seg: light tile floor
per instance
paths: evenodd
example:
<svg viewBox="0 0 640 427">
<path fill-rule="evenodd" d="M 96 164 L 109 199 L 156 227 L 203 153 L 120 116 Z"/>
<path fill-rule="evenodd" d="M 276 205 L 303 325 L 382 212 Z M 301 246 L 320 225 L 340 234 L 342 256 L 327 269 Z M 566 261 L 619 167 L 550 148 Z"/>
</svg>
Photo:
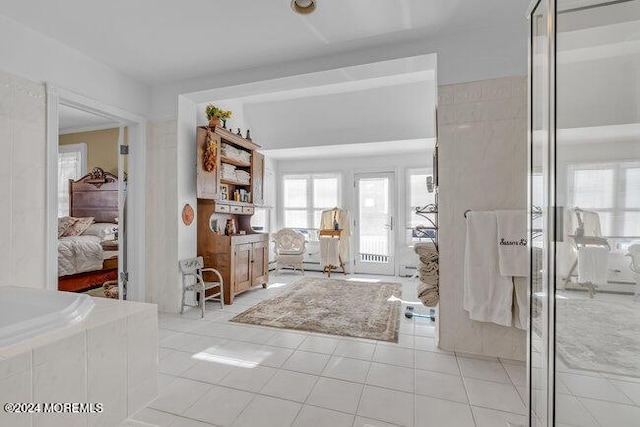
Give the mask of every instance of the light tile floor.
<svg viewBox="0 0 640 427">
<path fill-rule="evenodd" d="M 560 356 L 556 356 L 556 426 L 561 427 L 640 427 L 640 377 L 617 375 L 606 373 L 574 369 L 566 365 Z M 637 304 L 640 311 L 640 302 L 634 301 L 632 296 L 616 294 L 599 293 L 594 297 L 599 300 L 612 301 L 628 304 Z M 514 372 L 509 369 L 509 365 L 504 365 L 510 377 L 522 395 L 527 392 L 524 388 L 527 379 L 518 372 Z M 536 339 L 533 343 L 534 355 L 533 353 L 534 378 L 539 378 L 541 362 L 539 356 L 542 350 L 540 341 Z M 589 297 L 586 292 L 568 291 L 560 291 L 559 295 L 564 298 L 577 299 L 585 299 Z M 539 393 L 534 393 L 534 399 L 544 399 Z M 608 345 L 607 340 L 602 340 L 602 346 Z M 597 321 L 605 322 L 610 319 L 604 318 Z"/>
<path fill-rule="evenodd" d="M 525 365 L 521 362 L 454 354 L 437 349 L 434 340 L 434 324 L 428 319 L 406 319 L 401 312 L 399 344 L 231 323 L 229 319 L 258 303 L 285 291 L 300 278 L 299 273 L 272 274 L 269 289 L 256 289 L 238 296 L 232 305 L 221 310 L 216 303 L 207 304 L 206 318 L 201 321 L 198 310 L 189 310 L 183 316 L 159 313 L 159 397 L 136 415 L 132 419 L 163 427 L 249 426 L 254 427 L 387 427 L 391 426 L 506 427 L 508 422 L 525 424 L 525 404 L 517 387 L 524 389 Z M 382 281 L 395 281 L 403 284 L 403 296 L 422 313 L 427 310 L 414 299 L 416 282 L 409 279 L 384 277 Z M 348 279 L 373 277 L 348 275 Z M 318 272 L 306 276 L 321 276 Z"/>
</svg>

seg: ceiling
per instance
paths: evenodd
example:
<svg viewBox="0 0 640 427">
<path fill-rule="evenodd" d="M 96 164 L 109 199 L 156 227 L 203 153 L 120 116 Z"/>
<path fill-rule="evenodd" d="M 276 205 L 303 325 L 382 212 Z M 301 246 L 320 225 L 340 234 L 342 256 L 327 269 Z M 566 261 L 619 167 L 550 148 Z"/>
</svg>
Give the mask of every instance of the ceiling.
<svg viewBox="0 0 640 427">
<path fill-rule="evenodd" d="M 113 128 L 120 126 L 111 119 L 100 116 L 61 104 L 59 107 L 59 134 L 65 134 L 97 130 Z"/>
<path fill-rule="evenodd" d="M 304 17 L 291 12 L 288 0 L 134 0 L 113 0 L 106 2 L 94 2 L 83 0 L 0 0 L 0 13 L 13 19 L 145 83 L 150 84 L 283 63 L 382 45 L 420 40 L 439 34 L 459 32 L 481 27 L 496 27 L 523 18 L 529 0 L 318 0 L 318 8 L 314 14 Z"/>
</svg>

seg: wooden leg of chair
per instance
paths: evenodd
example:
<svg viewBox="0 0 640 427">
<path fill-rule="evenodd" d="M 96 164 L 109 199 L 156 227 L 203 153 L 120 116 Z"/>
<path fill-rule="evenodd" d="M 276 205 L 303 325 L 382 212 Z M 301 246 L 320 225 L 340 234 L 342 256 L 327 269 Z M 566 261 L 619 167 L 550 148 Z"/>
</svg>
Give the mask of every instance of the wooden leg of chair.
<svg viewBox="0 0 640 427">
<path fill-rule="evenodd" d="M 220 303 L 221 309 L 224 309 L 224 292 L 223 285 L 221 282 L 220 287 L 220 294 L 219 299 L 220 297 Z"/>
</svg>

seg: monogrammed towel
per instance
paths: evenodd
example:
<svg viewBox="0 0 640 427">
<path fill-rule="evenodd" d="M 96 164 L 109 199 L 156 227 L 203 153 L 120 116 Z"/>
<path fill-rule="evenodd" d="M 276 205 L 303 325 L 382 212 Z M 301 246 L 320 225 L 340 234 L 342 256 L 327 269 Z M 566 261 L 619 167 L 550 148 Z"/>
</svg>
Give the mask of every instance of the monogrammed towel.
<svg viewBox="0 0 640 427">
<path fill-rule="evenodd" d="M 526 217 L 525 211 L 519 210 L 502 210 L 496 211 L 497 223 L 497 239 L 500 275 L 505 276 L 524 277 L 528 275 L 528 261 L 527 240 Z"/>
</svg>

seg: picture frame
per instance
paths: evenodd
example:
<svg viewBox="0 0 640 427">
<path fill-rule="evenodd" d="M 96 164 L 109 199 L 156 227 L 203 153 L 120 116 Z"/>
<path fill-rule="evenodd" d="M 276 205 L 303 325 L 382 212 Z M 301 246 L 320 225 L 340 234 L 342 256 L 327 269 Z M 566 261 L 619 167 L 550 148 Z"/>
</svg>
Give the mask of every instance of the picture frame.
<svg viewBox="0 0 640 427">
<path fill-rule="evenodd" d="M 220 200 L 229 200 L 229 192 L 230 190 L 228 185 L 226 184 L 220 184 L 219 191 L 220 196 Z"/>
</svg>

